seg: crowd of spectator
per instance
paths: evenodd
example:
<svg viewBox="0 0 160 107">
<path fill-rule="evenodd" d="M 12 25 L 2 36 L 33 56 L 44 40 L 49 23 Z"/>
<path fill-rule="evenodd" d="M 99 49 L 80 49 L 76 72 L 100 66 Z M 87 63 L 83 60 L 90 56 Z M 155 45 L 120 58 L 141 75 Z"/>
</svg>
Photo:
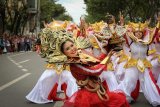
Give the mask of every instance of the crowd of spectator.
<svg viewBox="0 0 160 107">
<path fill-rule="evenodd" d="M 36 35 L 10 35 L 6 33 L 5 33 L 1 36 L 0 37 L 0 54 L 10 53 L 13 52 L 28 51 L 35 51 L 35 47 L 37 39 L 35 36 Z"/>
</svg>

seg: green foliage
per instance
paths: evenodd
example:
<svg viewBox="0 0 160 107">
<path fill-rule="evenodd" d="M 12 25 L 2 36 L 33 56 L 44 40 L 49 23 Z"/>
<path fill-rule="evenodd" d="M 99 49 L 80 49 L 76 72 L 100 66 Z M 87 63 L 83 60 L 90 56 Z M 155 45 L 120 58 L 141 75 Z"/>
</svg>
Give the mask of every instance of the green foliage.
<svg viewBox="0 0 160 107">
<path fill-rule="evenodd" d="M 37 22 L 32 20 L 38 17 L 38 11 L 34 13 L 30 13 L 29 10 L 30 5 L 28 1 L 28 5 L 25 1 L 26 0 L 0 0 L 0 15 L 3 16 L 2 19 L 2 23 L 4 28 L 3 29 L 4 31 L 7 30 L 12 34 L 23 34 L 25 28 L 28 21 L 31 22 L 33 22 L 30 29 L 31 32 L 35 30 Z M 72 20 L 71 16 L 65 14 L 66 11 L 64 7 L 60 4 L 56 4 L 56 0 L 40 0 L 40 23 L 42 28 L 43 26 L 43 21 L 48 22 L 52 21 L 52 19 L 63 20 Z M 21 3 L 21 5 L 18 4 Z M 37 10 L 36 8 L 35 11 Z"/>
<path fill-rule="evenodd" d="M 86 10 L 88 14 L 86 17 L 86 19 L 87 21 L 92 23 L 96 21 L 104 20 L 107 13 L 109 13 L 115 16 L 116 20 L 119 20 L 119 12 L 122 12 L 123 16 L 124 14 L 125 19 L 133 21 L 139 20 L 144 21 L 150 18 L 153 18 L 154 16 L 154 15 L 158 14 L 158 7 L 160 10 L 160 0 L 84 0 L 85 3 L 87 8 L 86 9 Z"/>
<path fill-rule="evenodd" d="M 60 15 L 54 19 L 59 20 L 65 21 L 66 20 L 72 21 L 73 20 L 72 17 L 66 14 L 62 14 Z"/>
<path fill-rule="evenodd" d="M 47 0 L 41 0 L 41 14 L 40 18 L 41 22 L 41 27 L 43 25 L 43 21 L 48 22 L 52 21 L 52 19 L 61 20 L 70 20 L 71 22 L 72 18 L 72 17 L 66 14 L 65 15 L 66 9 L 60 4 L 56 4 L 55 2 L 57 1 Z"/>
</svg>

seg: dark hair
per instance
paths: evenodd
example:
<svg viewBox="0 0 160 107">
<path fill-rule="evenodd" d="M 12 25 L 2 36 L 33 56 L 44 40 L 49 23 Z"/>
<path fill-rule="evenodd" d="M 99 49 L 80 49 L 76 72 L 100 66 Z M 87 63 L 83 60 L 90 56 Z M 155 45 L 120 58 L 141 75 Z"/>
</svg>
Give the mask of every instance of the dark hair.
<svg viewBox="0 0 160 107">
<path fill-rule="evenodd" d="M 66 40 L 61 44 L 60 49 L 61 47 L 61 52 L 64 53 L 64 44 L 68 41 L 73 43 L 73 41 L 69 39 Z"/>
<path fill-rule="evenodd" d="M 105 23 L 106 22 L 108 23 L 106 24 L 110 24 L 114 23 L 115 18 L 114 17 L 113 15 L 108 15 L 110 14 L 106 15 Z"/>
</svg>

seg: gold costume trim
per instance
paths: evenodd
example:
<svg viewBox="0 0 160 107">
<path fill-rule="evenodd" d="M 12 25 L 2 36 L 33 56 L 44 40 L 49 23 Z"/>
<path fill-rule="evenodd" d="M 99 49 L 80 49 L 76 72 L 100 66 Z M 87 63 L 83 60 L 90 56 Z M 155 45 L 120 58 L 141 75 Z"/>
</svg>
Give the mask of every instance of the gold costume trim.
<svg viewBox="0 0 160 107">
<path fill-rule="evenodd" d="M 102 64 L 107 64 L 108 60 L 109 62 L 110 56 L 107 56 L 99 63 Z"/>
<path fill-rule="evenodd" d="M 107 72 L 109 70 L 110 71 L 114 71 L 113 63 L 111 62 L 110 61 L 107 65 Z"/>
<path fill-rule="evenodd" d="M 80 86 L 82 87 L 80 88 L 84 88 L 91 92 L 93 92 L 97 93 L 97 94 L 101 100 L 106 101 L 110 100 L 109 99 L 109 97 L 106 92 L 106 91 L 102 85 L 100 78 L 96 77 L 89 77 L 84 80 L 77 80 L 77 84 Z"/>
<path fill-rule="evenodd" d="M 119 58 L 118 63 L 118 64 L 124 61 L 128 60 L 129 57 L 124 53 L 122 53 Z"/>
<path fill-rule="evenodd" d="M 148 55 L 150 55 L 156 53 L 156 49 L 152 49 L 148 51 Z"/>
<path fill-rule="evenodd" d="M 150 62 L 146 59 L 138 59 L 130 58 L 126 64 L 125 63 L 124 68 L 126 68 L 137 67 L 137 68 L 140 72 L 144 72 L 145 68 L 151 68 L 152 66 Z"/>
<path fill-rule="evenodd" d="M 59 65 L 53 64 L 47 64 L 46 67 L 48 69 L 54 69 L 55 70 L 57 74 L 61 74 L 63 70 L 71 71 L 70 70 L 70 66 L 68 65 L 61 65 L 60 69 L 58 66 Z"/>
<path fill-rule="evenodd" d="M 154 54 L 153 58 L 150 60 L 153 60 L 157 58 L 158 58 L 158 63 L 160 63 L 160 55 L 158 54 Z"/>
</svg>

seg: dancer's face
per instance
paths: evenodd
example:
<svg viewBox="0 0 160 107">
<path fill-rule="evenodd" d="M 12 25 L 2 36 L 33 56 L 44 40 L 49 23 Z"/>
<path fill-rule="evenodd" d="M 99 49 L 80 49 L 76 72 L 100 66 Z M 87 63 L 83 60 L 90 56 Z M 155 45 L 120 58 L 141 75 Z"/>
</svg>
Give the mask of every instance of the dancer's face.
<svg viewBox="0 0 160 107">
<path fill-rule="evenodd" d="M 76 47 L 74 43 L 70 41 L 66 41 L 63 46 L 63 52 L 66 56 L 71 57 L 77 57 L 78 55 L 77 47 Z"/>
<path fill-rule="evenodd" d="M 139 39 L 141 39 L 143 35 L 144 34 L 140 31 L 136 31 L 135 34 L 135 36 Z"/>
</svg>

